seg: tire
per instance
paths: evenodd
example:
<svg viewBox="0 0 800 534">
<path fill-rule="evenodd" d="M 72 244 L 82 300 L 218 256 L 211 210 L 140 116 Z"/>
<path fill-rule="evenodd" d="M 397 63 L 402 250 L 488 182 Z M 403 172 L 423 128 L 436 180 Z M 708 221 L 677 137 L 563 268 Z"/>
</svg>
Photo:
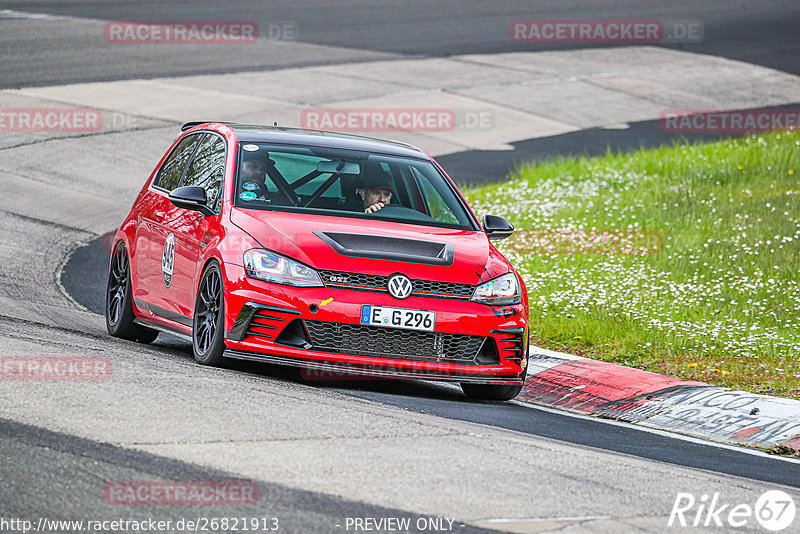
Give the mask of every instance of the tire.
<svg viewBox="0 0 800 534">
<path fill-rule="evenodd" d="M 105 315 L 107 331 L 111 336 L 146 343 L 150 343 L 155 340 L 159 332 L 134 323 L 135 317 L 133 312 L 130 273 L 130 262 L 125 244 L 120 241 L 114 249 L 108 277 L 105 307 Z"/>
<path fill-rule="evenodd" d="M 492 385 L 482 384 L 460 383 L 462 390 L 469 399 L 478 400 L 486 400 L 505 401 L 513 399 L 519 394 L 524 384 L 516 385 Z M 527 368 L 522 375 L 523 384 L 527 373 Z"/>
<path fill-rule="evenodd" d="M 214 366 L 221 366 L 224 359 L 222 355 L 224 351 L 224 292 L 221 270 L 218 263 L 214 261 L 208 265 L 203 274 L 195 301 L 195 309 L 193 319 L 192 343 L 195 360 L 200 364 Z"/>
</svg>

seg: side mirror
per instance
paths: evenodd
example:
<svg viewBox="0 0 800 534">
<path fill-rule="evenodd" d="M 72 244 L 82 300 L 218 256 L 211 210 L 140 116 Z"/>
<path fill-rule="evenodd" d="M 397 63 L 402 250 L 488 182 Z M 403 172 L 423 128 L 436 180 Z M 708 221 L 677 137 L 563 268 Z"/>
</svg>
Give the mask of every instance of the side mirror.
<svg viewBox="0 0 800 534">
<path fill-rule="evenodd" d="M 482 220 L 483 228 L 489 239 L 496 240 L 507 238 L 513 233 L 514 229 L 513 225 L 504 218 L 499 216 L 491 215 L 485 215 Z"/>
<path fill-rule="evenodd" d="M 197 186 L 185 186 L 174 189 L 169 195 L 169 200 L 177 207 L 194 211 L 198 211 L 207 216 L 213 214 L 206 204 L 207 200 L 205 188 Z"/>
</svg>

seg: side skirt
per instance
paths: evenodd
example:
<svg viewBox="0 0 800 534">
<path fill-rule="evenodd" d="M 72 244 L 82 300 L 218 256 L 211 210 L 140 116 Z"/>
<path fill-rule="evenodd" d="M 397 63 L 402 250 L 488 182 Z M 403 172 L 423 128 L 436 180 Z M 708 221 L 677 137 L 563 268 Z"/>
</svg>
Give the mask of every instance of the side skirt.
<svg viewBox="0 0 800 534">
<path fill-rule="evenodd" d="M 168 333 L 175 336 L 185 340 L 192 343 L 192 337 L 182 332 L 159 325 L 147 322 L 137 318 L 133 322 L 137 324 L 160 332 Z"/>
</svg>

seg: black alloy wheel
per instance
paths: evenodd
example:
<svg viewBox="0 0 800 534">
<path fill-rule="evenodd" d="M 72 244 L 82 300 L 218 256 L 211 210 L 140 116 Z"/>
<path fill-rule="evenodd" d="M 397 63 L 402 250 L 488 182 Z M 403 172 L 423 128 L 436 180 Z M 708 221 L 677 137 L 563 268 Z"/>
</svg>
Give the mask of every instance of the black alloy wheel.
<svg viewBox="0 0 800 534">
<path fill-rule="evenodd" d="M 112 255 L 108 279 L 106 296 L 105 315 L 107 330 L 111 336 L 147 343 L 154 341 L 158 335 L 158 331 L 136 324 L 132 303 L 130 273 L 130 263 L 127 249 L 124 243 L 120 241 L 115 247 Z"/>
<path fill-rule="evenodd" d="M 194 357 L 200 364 L 218 366 L 223 362 L 224 340 L 223 334 L 224 326 L 224 305 L 222 275 L 218 264 L 214 261 L 206 269 L 200 283 L 196 300 L 192 336 Z"/>
</svg>

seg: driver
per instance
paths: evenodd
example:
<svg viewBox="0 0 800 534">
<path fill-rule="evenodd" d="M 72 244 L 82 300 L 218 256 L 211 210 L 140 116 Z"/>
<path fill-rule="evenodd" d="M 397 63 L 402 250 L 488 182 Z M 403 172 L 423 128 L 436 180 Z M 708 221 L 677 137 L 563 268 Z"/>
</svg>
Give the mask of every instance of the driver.
<svg viewBox="0 0 800 534">
<path fill-rule="evenodd" d="M 365 213 L 375 213 L 390 203 L 395 192 L 392 183 L 391 176 L 381 169 L 380 171 L 368 177 L 360 191 L 363 207 Z"/>
</svg>

